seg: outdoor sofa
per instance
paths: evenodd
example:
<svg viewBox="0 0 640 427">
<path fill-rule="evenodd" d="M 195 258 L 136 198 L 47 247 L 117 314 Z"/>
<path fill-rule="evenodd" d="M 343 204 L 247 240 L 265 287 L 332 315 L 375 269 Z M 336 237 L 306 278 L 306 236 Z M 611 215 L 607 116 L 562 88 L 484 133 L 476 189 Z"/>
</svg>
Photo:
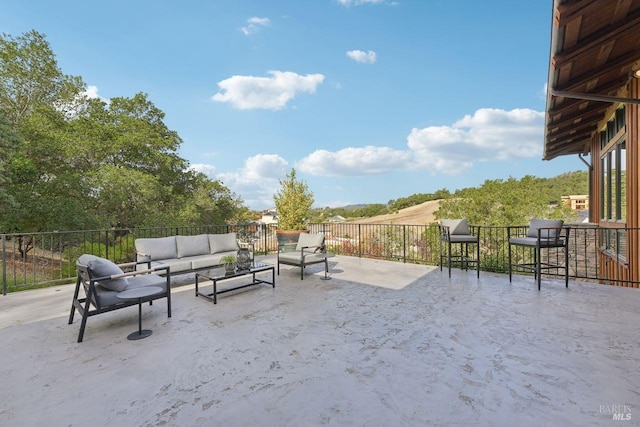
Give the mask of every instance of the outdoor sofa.
<svg viewBox="0 0 640 427">
<path fill-rule="evenodd" d="M 236 256 L 241 246 L 248 246 L 253 260 L 253 245 L 238 241 L 235 232 L 218 234 L 203 234 L 188 236 L 183 235 L 154 238 L 139 238 L 135 240 L 137 270 L 161 267 L 168 267 L 170 275 L 189 273 L 222 265 L 222 258 L 227 255 Z"/>
</svg>

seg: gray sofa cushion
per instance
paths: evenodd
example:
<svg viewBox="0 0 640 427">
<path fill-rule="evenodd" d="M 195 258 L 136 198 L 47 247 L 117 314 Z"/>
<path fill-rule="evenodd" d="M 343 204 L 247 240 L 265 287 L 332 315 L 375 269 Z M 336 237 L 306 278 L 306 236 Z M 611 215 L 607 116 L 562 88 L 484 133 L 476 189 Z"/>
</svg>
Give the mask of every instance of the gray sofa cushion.
<svg viewBox="0 0 640 427">
<path fill-rule="evenodd" d="M 210 253 L 215 254 L 222 252 L 237 251 L 239 247 L 237 242 L 236 233 L 226 233 L 222 234 L 208 234 L 209 239 Z"/>
<path fill-rule="evenodd" d="M 174 235 L 169 237 L 159 238 L 140 238 L 135 240 L 136 251 L 150 257 L 151 260 L 156 260 L 173 259 L 178 257 L 177 251 L 176 238 Z"/>
<path fill-rule="evenodd" d="M 470 235 L 467 219 L 441 219 L 441 225 L 449 228 L 449 235 Z"/>
<path fill-rule="evenodd" d="M 538 238 L 538 228 L 553 227 L 557 227 L 559 228 L 563 226 L 563 220 L 546 220 L 532 219 L 528 230 L 527 237 L 531 237 Z M 541 239 L 556 239 L 558 232 L 558 230 L 541 230 Z"/>
<path fill-rule="evenodd" d="M 318 233 L 300 233 L 298 241 L 296 247 L 296 251 L 300 251 L 302 248 L 307 247 L 311 248 L 315 251 L 317 247 L 322 246 L 324 241 L 324 234 Z"/>
<path fill-rule="evenodd" d="M 186 258 L 180 259 L 175 258 L 173 259 L 168 259 L 156 261 L 151 261 L 151 267 L 161 267 L 170 266 L 170 274 L 191 270 L 192 264 L 190 258 Z M 159 274 L 165 274 L 164 270 Z"/>
<path fill-rule="evenodd" d="M 205 255 L 210 254 L 209 238 L 207 234 L 200 234 L 202 235 L 186 236 L 176 236 L 177 256 L 178 258 L 182 258 L 192 256 Z"/>
<path fill-rule="evenodd" d="M 197 256 L 189 258 L 191 262 L 192 268 L 193 270 L 209 267 L 213 267 L 222 265 L 221 258 L 227 255 L 231 255 L 235 256 L 237 252 L 235 250 L 233 251 L 222 252 L 210 255 L 202 256 Z"/>
<path fill-rule="evenodd" d="M 77 263 L 86 267 L 91 271 L 92 278 L 96 278 L 116 275 L 125 273 L 120 267 L 111 261 L 103 258 L 88 254 L 84 254 L 78 258 Z M 103 280 L 97 283 L 106 289 L 119 292 L 125 290 L 129 284 L 127 277 L 115 279 Z"/>
</svg>

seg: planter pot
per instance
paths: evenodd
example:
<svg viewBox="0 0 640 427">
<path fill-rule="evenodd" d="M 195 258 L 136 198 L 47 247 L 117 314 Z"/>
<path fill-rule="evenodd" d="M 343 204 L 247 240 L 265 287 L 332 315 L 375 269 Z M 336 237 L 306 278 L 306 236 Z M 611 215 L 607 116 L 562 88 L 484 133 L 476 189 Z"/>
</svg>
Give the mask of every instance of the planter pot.
<svg viewBox="0 0 640 427">
<path fill-rule="evenodd" d="M 276 230 L 277 240 L 279 246 L 288 243 L 297 243 L 301 233 L 309 233 L 309 230 Z"/>
<path fill-rule="evenodd" d="M 224 264 L 225 270 L 225 274 L 227 274 L 227 275 L 235 273 L 235 263 L 226 263 L 228 264 Z"/>
</svg>

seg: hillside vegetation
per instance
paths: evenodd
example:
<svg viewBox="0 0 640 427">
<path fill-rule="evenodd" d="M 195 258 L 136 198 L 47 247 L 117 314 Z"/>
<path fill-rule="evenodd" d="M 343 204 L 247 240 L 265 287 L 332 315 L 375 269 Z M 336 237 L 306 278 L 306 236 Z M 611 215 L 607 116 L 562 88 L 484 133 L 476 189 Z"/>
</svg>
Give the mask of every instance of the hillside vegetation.
<svg viewBox="0 0 640 427">
<path fill-rule="evenodd" d="M 380 215 L 368 218 L 363 218 L 349 221 L 364 224 L 390 224 L 423 225 L 429 224 L 437 220 L 436 219 L 434 214 L 438 209 L 440 204 L 440 200 L 431 200 L 417 205 L 401 209 L 395 213 Z"/>
<path fill-rule="evenodd" d="M 351 222 L 374 224 L 386 223 L 407 224 L 428 224 L 442 218 L 468 218 L 471 223 L 494 225 L 523 224 L 533 217 L 558 218 L 568 220 L 576 220 L 576 215 L 561 203 L 561 197 L 567 195 L 588 194 L 588 174 L 585 170 L 566 173 L 552 178 L 540 178 L 532 176 L 526 176 L 519 180 L 512 178 L 505 180 L 487 180 L 479 187 L 469 187 L 450 193 L 447 189 L 439 190 L 435 193 L 415 194 L 411 196 L 389 201 L 386 205 L 382 204 L 361 205 L 352 208 L 316 209 L 311 213 L 315 221 L 322 222 L 336 215 L 341 215 Z"/>
</svg>

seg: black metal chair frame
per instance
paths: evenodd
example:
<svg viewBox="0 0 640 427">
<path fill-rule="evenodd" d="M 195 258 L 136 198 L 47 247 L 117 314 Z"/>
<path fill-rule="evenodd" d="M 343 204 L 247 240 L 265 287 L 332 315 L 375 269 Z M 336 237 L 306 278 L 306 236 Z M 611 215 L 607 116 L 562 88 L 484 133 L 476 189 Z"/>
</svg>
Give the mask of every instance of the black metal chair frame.
<svg viewBox="0 0 640 427">
<path fill-rule="evenodd" d="M 508 246 L 509 281 L 512 282 L 512 272 L 514 268 L 534 273 L 534 278 L 537 282 L 539 291 L 541 288 L 541 278 L 543 271 L 564 269 L 565 287 L 568 288 L 569 276 L 569 250 L 568 246 L 570 231 L 570 227 L 566 226 L 558 227 L 541 227 L 537 229 L 537 237 L 531 237 L 527 238 L 521 237 L 529 228 L 529 226 L 507 226 Z M 531 249 L 533 252 L 533 263 L 514 263 L 512 257 L 512 247 L 514 246 Z M 550 250 L 554 248 L 562 248 L 564 253 L 564 263 L 560 264 L 549 262 L 550 257 L 547 257 L 547 262 L 542 262 L 542 249 Z M 525 243 L 512 242 L 512 238 L 517 238 Z M 517 236 L 511 236 L 515 232 Z"/>
<path fill-rule="evenodd" d="M 167 307 L 168 317 L 171 318 L 171 300 L 169 267 L 159 267 L 147 270 L 129 272 L 122 274 L 104 277 L 92 277 L 89 269 L 85 266 L 77 264 L 77 279 L 68 324 L 73 324 L 74 316 L 76 309 L 82 317 L 77 343 L 82 343 L 88 317 L 130 306 L 139 305 L 139 299 L 129 300 L 122 300 L 117 304 L 105 306 L 99 306 L 96 297 L 96 290 L 97 282 L 125 277 L 137 276 L 143 274 L 163 274 L 166 279 L 166 292 L 159 293 L 148 297 L 142 298 L 142 302 L 149 302 L 151 305 L 153 300 L 167 297 Z M 131 262 L 132 263 L 118 264 L 122 268 L 130 268 L 141 263 Z M 85 293 L 85 298 L 79 298 L 81 284 Z"/>
<path fill-rule="evenodd" d="M 468 235 L 452 235 L 448 226 L 439 224 L 440 240 L 440 270 L 442 271 L 445 258 L 447 261 L 449 278 L 451 278 L 451 272 L 452 264 L 459 264 L 461 269 L 468 270 L 470 264 L 475 264 L 478 278 L 480 274 L 480 243 L 479 239 L 481 226 L 468 225 L 470 234 Z M 475 258 L 469 257 L 469 245 L 475 245 Z M 452 253 L 452 245 L 460 245 L 460 250 L 458 254 Z"/>
</svg>

